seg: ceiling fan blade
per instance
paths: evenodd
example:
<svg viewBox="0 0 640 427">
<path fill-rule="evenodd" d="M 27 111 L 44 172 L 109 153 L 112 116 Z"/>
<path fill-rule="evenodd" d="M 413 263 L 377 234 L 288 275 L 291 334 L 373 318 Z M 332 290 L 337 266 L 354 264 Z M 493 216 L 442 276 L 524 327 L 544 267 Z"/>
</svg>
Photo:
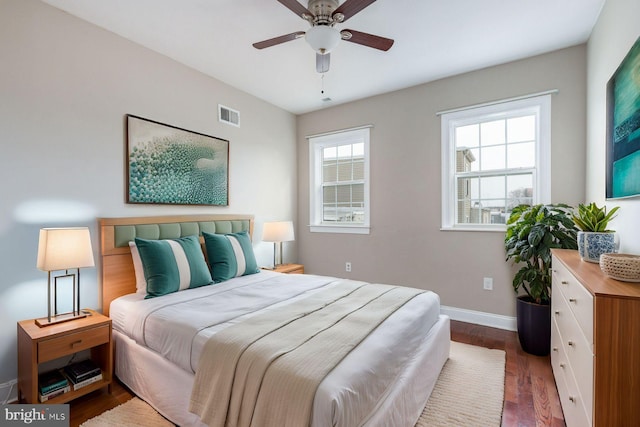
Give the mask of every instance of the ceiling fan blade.
<svg viewBox="0 0 640 427">
<path fill-rule="evenodd" d="M 377 0 L 347 0 L 335 10 L 333 14 L 334 18 L 337 14 L 341 14 L 345 17 L 340 21 L 343 22 L 348 19 L 376 1 Z"/>
<path fill-rule="evenodd" d="M 259 42 L 254 43 L 253 46 L 257 49 L 262 49 L 276 45 L 286 42 L 294 40 L 301 37 L 305 35 L 305 31 L 299 31 L 289 34 L 280 36 Z"/>
<path fill-rule="evenodd" d="M 359 44 L 384 51 L 388 51 L 392 46 L 394 44 L 394 40 L 370 34 L 348 29 L 346 29 L 341 31 L 342 39 L 350 42 Z"/>
<path fill-rule="evenodd" d="M 292 11 L 301 18 L 306 19 L 304 15 L 311 17 L 315 16 L 310 11 L 296 0 L 278 0 L 279 2 Z"/>
<path fill-rule="evenodd" d="M 316 71 L 319 73 L 324 73 L 328 71 L 330 66 L 330 53 L 324 54 L 324 55 L 317 53 L 316 54 Z"/>
</svg>

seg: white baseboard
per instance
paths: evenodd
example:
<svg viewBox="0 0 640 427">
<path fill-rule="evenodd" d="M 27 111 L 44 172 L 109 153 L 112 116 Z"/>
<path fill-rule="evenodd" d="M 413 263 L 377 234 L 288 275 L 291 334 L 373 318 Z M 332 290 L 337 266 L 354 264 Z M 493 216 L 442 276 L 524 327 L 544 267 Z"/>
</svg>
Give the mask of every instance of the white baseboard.
<svg viewBox="0 0 640 427">
<path fill-rule="evenodd" d="M 4 383 L 0 384 L 0 403 L 5 404 L 12 402 L 16 402 L 18 398 L 17 393 L 17 378 Z"/>
<path fill-rule="evenodd" d="M 471 310 L 445 306 L 441 306 L 441 313 L 449 316 L 453 320 L 476 324 L 501 329 L 512 331 L 517 331 L 517 322 L 515 317 L 506 316 Z"/>
</svg>

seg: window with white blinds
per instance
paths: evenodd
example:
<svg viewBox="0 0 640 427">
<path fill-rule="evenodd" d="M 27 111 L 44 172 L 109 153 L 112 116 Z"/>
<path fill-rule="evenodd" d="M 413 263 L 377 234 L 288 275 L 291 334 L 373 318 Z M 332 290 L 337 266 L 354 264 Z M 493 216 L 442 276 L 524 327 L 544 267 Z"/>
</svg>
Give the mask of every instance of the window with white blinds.
<svg viewBox="0 0 640 427">
<path fill-rule="evenodd" d="M 368 233 L 369 223 L 369 186 L 368 182 L 369 168 L 369 128 L 362 128 L 313 137 L 309 137 L 310 147 L 310 181 L 311 185 L 310 210 L 310 219 L 311 231 L 324 232 Z"/>
</svg>

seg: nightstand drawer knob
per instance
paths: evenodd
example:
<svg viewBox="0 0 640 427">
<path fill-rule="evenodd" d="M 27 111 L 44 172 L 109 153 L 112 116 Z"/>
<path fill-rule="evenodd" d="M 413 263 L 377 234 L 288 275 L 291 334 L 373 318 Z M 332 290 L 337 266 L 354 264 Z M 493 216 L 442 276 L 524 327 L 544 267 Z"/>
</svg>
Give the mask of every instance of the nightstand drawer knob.
<svg viewBox="0 0 640 427">
<path fill-rule="evenodd" d="M 574 346 L 575 344 L 573 341 L 569 340 L 568 343 L 569 346 Z"/>
<path fill-rule="evenodd" d="M 577 402 L 576 401 L 576 398 L 573 396 L 569 396 L 569 400 L 573 403 Z"/>
</svg>

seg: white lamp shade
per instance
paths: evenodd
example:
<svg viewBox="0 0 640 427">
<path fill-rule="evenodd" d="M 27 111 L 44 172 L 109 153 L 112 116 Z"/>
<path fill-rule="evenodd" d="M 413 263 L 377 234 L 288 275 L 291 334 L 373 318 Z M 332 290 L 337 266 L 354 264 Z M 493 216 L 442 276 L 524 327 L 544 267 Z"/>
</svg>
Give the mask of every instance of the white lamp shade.
<svg viewBox="0 0 640 427">
<path fill-rule="evenodd" d="M 294 241 L 294 234 L 293 223 L 290 221 L 280 221 L 278 222 L 268 222 L 264 223 L 263 234 L 263 241 L 270 242 L 277 242 Z"/>
<path fill-rule="evenodd" d="M 337 29 L 326 25 L 318 25 L 307 29 L 305 37 L 307 42 L 315 51 L 321 54 L 326 54 L 336 47 L 341 39 L 341 34 Z"/>
<path fill-rule="evenodd" d="M 40 230 L 37 263 L 37 268 L 44 271 L 54 271 L 75 268 L 94 267 L 94 262 L 93 253 L 89 231 L 87 227 L 78 227 L 76 228 L 44 228 Z"/>
</svg>

